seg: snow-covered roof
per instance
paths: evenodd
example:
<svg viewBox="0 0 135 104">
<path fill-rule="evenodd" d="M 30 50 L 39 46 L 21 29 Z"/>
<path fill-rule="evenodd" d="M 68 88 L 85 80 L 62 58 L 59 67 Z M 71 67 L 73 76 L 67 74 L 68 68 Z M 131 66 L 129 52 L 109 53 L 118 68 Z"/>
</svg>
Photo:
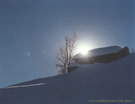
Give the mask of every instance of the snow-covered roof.
<svg viewBox="0 0 135 104">
<path fill-rule="evenodd" d="M 102 55 L 110 54 L 118 52 L 123 49 L 119 46 L 110 46 L 108 47 L 98 48 L 91 50 L 88 51 L 88 53 L 87 57 L 101 56 Z M 74 59 L 85 57 L 80 53 L 76 55 L 75 54 Z"/>
</svg>

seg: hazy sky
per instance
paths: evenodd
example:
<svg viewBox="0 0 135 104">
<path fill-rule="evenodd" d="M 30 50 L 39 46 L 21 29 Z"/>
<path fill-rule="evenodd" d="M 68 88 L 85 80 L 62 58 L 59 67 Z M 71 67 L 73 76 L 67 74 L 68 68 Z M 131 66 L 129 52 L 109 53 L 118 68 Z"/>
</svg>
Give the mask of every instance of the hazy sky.
<svg viewBox="0 0 135 104">
<path fill-rule="evenodd" d="M 79 37 L 78 44 L 86 44 L 92 48 L 114 45 L 127 46 L 131 48 L 135 47 L 133 45 L 135 38 L 135 25 L 134 27 L 135 21 L 135 4 L 134 0 L 0 0 L 0 87 L 6 86 L 12 84 L 38 78 L 52 76 L 57 74 L 57 70 L 55 67 L 55 58 L 57 51 L 57 49 L 62 42 L 65 35 L 69 35 L 73 32 L 76 31 Z"/>
</svg>

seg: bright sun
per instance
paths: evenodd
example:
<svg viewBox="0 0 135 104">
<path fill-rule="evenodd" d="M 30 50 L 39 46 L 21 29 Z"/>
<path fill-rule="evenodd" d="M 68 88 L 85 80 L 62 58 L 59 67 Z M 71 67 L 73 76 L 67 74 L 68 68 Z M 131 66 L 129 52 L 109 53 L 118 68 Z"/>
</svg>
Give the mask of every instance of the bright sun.
<svg viewBox="0 0 135 104">
<path fill-rule="evenodd" d="M 81 54 L 83 55 L 87 55 L 87 54 L 89 50 L 87 47 L 82 47 L 80 51 Z"/>
<path fill-rule="evenodd" d="M 76 47 L 75 54 L 80 53 L 83 55 L 87 55 L 89 50 L 92 49 L 88 46 L 90 45 L 85 44 L 81 44 Z"/>
<path fill-rule="evenodd" d="M 93 40 L 83 39 L 82 37 L 81 39 L 77 41 L 74 51 L 74 55 L 78 54 L 79 53 L 84 56 L 87 56 L 90 49 L 91 50 L 93 49 L 98 46 L 96 44 L 93 38 Z"/>
</svg>

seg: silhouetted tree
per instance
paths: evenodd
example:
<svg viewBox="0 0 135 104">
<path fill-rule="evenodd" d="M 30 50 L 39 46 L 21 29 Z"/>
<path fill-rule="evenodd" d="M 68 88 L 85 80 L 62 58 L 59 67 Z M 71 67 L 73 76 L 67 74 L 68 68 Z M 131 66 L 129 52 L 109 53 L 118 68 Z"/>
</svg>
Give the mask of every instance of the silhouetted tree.
<svg viewBox="0 0 135 104">
<path fill-rule="evenodd" d="M 68 73 L 68 66 L 73 59 L 73 53 L 75 48 L 76 40 L 77 42 L 77 37 L 76 33 L 72 33 L 74 34 L 70 36 L 66 36 L 64 39 L 65 43 L 64 41 L 64 45 L 59 47 L 58 53 L 56 57 L 57 61 L 56 66 L 57 67 L 60 69 L 60 73 Z"/>
</svg>

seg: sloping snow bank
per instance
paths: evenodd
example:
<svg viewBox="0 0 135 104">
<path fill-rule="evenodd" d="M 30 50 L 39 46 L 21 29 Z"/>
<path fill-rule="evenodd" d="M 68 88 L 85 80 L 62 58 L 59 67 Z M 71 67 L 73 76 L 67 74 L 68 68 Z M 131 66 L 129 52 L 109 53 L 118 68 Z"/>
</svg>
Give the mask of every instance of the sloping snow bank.
<svg viewBox="0 0 135 104">
<path fill-rule="evenodd" d="M 100 104 L 98 103 L 91 103 L 87 101 L 94 100 L 102 100 L 100 99 L 109 100 L 125 100 L 125 99 L 134 101 L 135 95 L 135 79 L 134 75 L 135 71 L 135 64 L 134 66 L 135 60 L 135 54 L 130 54 L 122 59 L 108 64 L 84 64 L 80 65 L 79 69 L 71 73 L 67 74 L 57 77 L 53 77 L 49 79 L 45 78 L 47 83 L 45 85 L 33 87 L 32 86 L 19 88 L 9 89 L 0 89 L 0 104 Z M 42 83 L 43 79 L 36 81 Z M 115 103 L 108 103 L 111 104 L 118 104 L 117 102 Z M 132 103 L 128 103 L 131 104 L 135 104 L 133 101 Z M 31 82 L 27 83 L 31 85 Z M 105 104 L 107 103 L 103 103 L 101 104 Z M 126 103 L 122 103 L 120 104 L 124 104 Z"/>
</svg>

